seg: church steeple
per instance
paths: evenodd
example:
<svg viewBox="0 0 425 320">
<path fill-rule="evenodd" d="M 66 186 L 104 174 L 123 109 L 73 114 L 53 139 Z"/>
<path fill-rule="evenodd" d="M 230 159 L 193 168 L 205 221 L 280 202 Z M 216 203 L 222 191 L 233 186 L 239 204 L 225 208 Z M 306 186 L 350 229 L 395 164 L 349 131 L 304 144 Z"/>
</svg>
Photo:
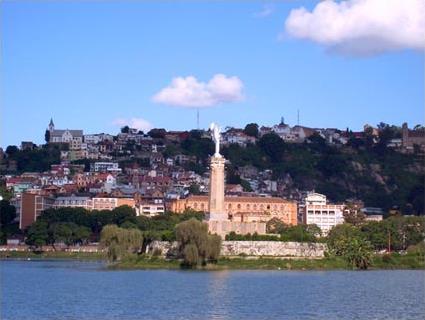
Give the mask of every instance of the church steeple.
<svg viewBox="0 0 425 320">
<path fill-rule="evenodd" d="M 53 121 L 52 117 L 49 124 L 49 131 L 53 131 L 55 127 Z"/>
</svg>

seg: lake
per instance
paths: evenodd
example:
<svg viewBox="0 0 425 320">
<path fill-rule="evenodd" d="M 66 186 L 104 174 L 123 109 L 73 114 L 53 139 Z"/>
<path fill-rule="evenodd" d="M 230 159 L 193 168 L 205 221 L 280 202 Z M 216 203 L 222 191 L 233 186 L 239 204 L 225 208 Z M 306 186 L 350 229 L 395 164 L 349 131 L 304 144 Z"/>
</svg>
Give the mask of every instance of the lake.
<svg viewBox="0 0 425 320">
<path fill-rule="evenodd" d="M 160 270 L 108 271 L 103 262 L 59 261 L 11 261 L 1 261 L 1 319 L 7 320 L 62 319 L 103 319 L 298 319 L 425 319 L 425 271 L 252 271 L 178 271 Z"/>
</svg>

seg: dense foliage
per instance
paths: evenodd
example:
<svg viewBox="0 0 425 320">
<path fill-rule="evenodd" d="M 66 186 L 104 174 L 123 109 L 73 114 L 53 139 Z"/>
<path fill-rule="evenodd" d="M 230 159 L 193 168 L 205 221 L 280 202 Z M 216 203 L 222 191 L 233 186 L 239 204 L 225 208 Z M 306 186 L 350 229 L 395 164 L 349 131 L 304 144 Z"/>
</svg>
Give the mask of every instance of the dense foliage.
<svg viewBox="0 0 425 320">
<path fill-rule="evenodd" d="M 142 248 L 143 244 L 143 236 L 141 231 L 137 229 L 133 228 L 125 229 L 126 228 L 121 228 L 115 225 L 106 225 L 102 230 L 101 235 L 101 239 L 100 244 L 107 249 L 107 254 L 109 261 L 113 262 L 122 260 L 124 258 L 129 255 L 139 253 Z"/>
<path fill-rule="evenodd" d="M 221 238 L 217 235 L 212 235 L 208 233 L 208 225 L 193 218 L 192 219 L 179 223 L 175 229 L 176 237 L 179 244 L 184 266 L 191 267 L 195 267 L 199 265 L 205 265 L 209 262 L 216 262 L 220 253 L 221 245 Z"/>
<path fill-rule="evenodd" d="M 175 240 L 174 227 L 181 222 L 193 218 L 200 220 L 203 218 L 203 214 L 195 211 L 188 211 L 182 214 L 178 214 L 168 213 L 154 217 L 136 216 L 135 210 L 127 206 L 122 206 L 111 210 L 99 210 L 88 211 L 82 208 L 67 208 L 51 209 L 45 210 L 35 223 L 30 226 L 27 231 L 27 244 L 37 246 L 48 245 L 52 245 L 63 242 L 69 245 L 72 244 L 83 243 L 90 239 L 92 241 L 98 241 L 103 228 L 108 225 L 114 225 L 126 229 L 137 229 L 141 231 L 146 244 L 153 240 L 164 240 L 171 241 Z M 71 229 L 72 236 L 66 236 L 70 233 L 67 229 Z"/>
<path fill-rule="evenodd" d="M 337 256 L 342 256 L 352 268 L 366 269 L 371 265 L 372 251 L 372 246 L 359 229 L 349 224 L 342 224 L 334 227 L 330 232 L 327 238 L 328 249 L 330 254 Z"/>
<path fill-rule="evenodd" d="M 384 250 L 387 252 L 396 251 L 413 250 L 413 248 L 423 245 L 425 237 L 425 219 L 422 217 L 407 217 L 398 216 L 392 217 L 379 222 L 372 221 L 356 226 L 349 224 L 343 224 L 335 226 L 329 233 L 326 239 L 330 253 L 335 255 L 344 257 L 351 266 L 362 269 L 366 269 L 370 265 L 372 252 Z"/>
<path fill-rule="evenodd" d="M 276 218 L 274 218 L 267 223 L 267 230 L 268 234 L 262 235 L 256 233 L 252 234 L 241 235 L 234 232 L 229 233 L 225 238 L 226 240 L 241 241 L 273 241 L 296 242 L 316 242 L 320 240 L 321 230 L 317 225 L 311 224 L 312 225 L 301 224 L 293 226 L 284 224 L 282 221 Z"/>
<path fill-rule="evenodd" d="M 5 244 L 8 237 L 15 234 L 19 233 L 18 224 L 15 220 L 16 216 L 16 208 L 10 204 L 8 200 L 1 200 L 0 203 L 0 244 Z"/>
<path fill-rule="evenodd" d="M 25 172 L 43 172 L 49 170 L 51 165 L 60 163 L 60 158 L 61 150 L 67 150 L 69 146 L 58 144 L 46 144 L 41 147 L 30 150 L 21 150 L 14 146 L 9 146 L 6 150 L 7 159 L 2 161 L 9 167 L 13 167 L 13 163 L 17 164 L 15 170 L 11 169 L 5 171 L 10 172 L 20 173 Z"/>
</svg>

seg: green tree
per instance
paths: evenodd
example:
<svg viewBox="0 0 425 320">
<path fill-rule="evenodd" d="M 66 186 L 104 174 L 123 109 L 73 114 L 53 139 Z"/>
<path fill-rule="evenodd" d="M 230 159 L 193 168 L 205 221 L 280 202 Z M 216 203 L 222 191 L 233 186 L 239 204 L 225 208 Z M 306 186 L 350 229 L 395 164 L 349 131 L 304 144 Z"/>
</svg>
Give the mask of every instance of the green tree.
<svg viewBox="0 0 425 320">
<path fill-rule="evenodd" d="M 52 242 L 55 243 L 63 242 L 64 243 L 68 246 L 74 244 L 73 232 L 73 228 L 77 227 L 74 223 L 70 223 L 64 222 L 66 223 L 58 223 L 51 225 L 49 229 L 49 233 L 51 234 Z"/>
<path fill-rule="evenodd" d="M 61 242 L 65 243 L 68 246 L 77 244 L 82 244 L 88 241 L 91 233 L 90 229 L 84 226 L 80 226 L 72 222 L 58 222 L 60 223 L 55 223 L 49 226 L 49 231 L 50 239 L 53 244 Z"/>
<path fill-rule="evenodd" d="M 358 207 L 351 203 L 347 203 L 344 208 L 343 213 L 344 218 L 345 222 L 354 225 L 358 225 L 362 224 L 365 220 L 366 216 Z"/>
<path fill-rule="evenodd" d="M 198 195 L 201 194 L 200 189 L 200 188 L 199 184 L 191 184 L 189 188 L 189 193 L 194 195 Z"/>
<path fill-rule="evenodd" d="M 217 261 L 220 252 L 221 244 L 221 238 L 216 235 L 208 235 L 208 225 L 193 218 L 192 219 L 179 223 L 175 228 L 176 238 L 179 243 L 181 253 L 183 257 L 183 263 L 185 266 L 192 267 L 199 265 L 204 265 L 208 262 L 212 262 Z"/>
<path fill-rule="evenodd" d="M 130 129 L 128 125 L 125 126 L 121 128 L 121 133 L 127 133 L 128 134 Z"/>
<path fill-rule="evenodd" d="M 258 137 L 259 133 L 258 126 L 258 124 L 254 123 L 250 123 L 246 125 L 244 129 L 244 133 L 249 136 L 256 137 Z"/>
<path fill-rule="evenodd" d="M 44 245 L 46 245 L 49 239 L 48 226 L 47 222 L 43 221 L 37 221 L 31 225 L 28 229 L 27 231 L 26 244 L 39 248 Z"/>
<path fill-rule="evenodd" d="M 76 226 L 78 227 L 73 230 L 74 242 L 75 243 L 84 244 L 88 242 L 90 238 L 91 232 L 91 231 L 88 227 L 82 226 Z"/>
<path fill-rule="evenodd" d="M 200 260 L 199 253 L 197 246 L 194 244 L 189 243 L 189 244 L 186 245 L 183 250 L 184 262 L 185 266 L 190 267 L 196 267 L 199 263 L 199 258 Z"/>
<path fill-rule="evenodd" d="M 141 231 L 137 229 L 132 228 L 128 229 L 121 228 L 115 225 L 107 225 L 102 229 L 101 236 L 101 245 L 107 249 L 107 254 L 109 261 L 113 262 L 122 260 L 123 258 L 133 254 L 137 253 L 141 250 L 143 243 L 143 237 Z"/>
<path fill-rule="evenodd" d="M 148 133 L 149 136 L 153 138 L 160 139 L 161 139 L 165 138 L 166 130 L 164 129 L 153 128 L 155 129 L 151 129 Z"/>
<path fill-rule="evenodd" d="M 48 143 L 50 142 L 50 132 L 51 131 L 47 130 L 45 132 L 45 142 Z"/>
<path fill-rule="evenodd" d="M 0 186 L 0 196 L 3 197 L 3 200 L 10 201 L 10 200 L 13 196 L 13 191 L 10 190 L 6 188 L 5 182 L 2 182 Z"/>
<path fill-rule="evenodd" d="M 362 238 L 353 238 L 347 243 L 346 250 L 343 256 L 351 267 L 360 269 L 364 270 L 368 268 L 371 264 L 372 258 L 372 248 L 369 242 Z"/>
<path fill-rule="evenodd" d="M 18 153 L 19 151 L 18 147 L 14 145 L 9 145 L 6 149 L 6 154 L 10 157 Z"/>
<path fill-rule="evenodd" d="M 273 218 L 266 223 L 266 229 L 267 233 L 281 234 L 282 233 L 286 230 L 288 226 L 281 220 L 275 217 L 276 218 Z"/>
<path fill-rule="evenodd" d="M 278 162 L 282 161 L 282 158 L 286 149 L 286 145 L 284 141 L 277 135 L 274 133 L 270 133 L 263 135 L 258 142 L 259 146 L 266 155 L 269 156 L 270 160 L 275 163 Z"/>
<path fill-rule="evenodd" d="M 366 240 L 359 229 L 349 224 L 341 224 L 332 228 L 327 237 L 327 244 L 330 253 L 337 256 L 341 256 L 346 260 L 347 264 L 353 268 L 366 269 L 371 265 L 372 247 L 369 241 Z"/>
<path fill-rule="evenodd" d="M 226 171 L 226 183 L 229 184 L 239 184 L 241 183 L 241 179 L 240 176 L 234 168 L 235 167 L 229 166 Z"/>
<path fill-rule="evenodd" d="M 321 229 L 316 225 L 299 224 L 294 226 L 288 226 L 281 234 L 281 240 L 284 241 L 307 242 L 316 242 L 318 237 L 321 235 Z"/>
<path fill-rule="evenodd" d="M 14 206 L 10 205 L 9 201 L 5 200 L 1 200 L 0 203 L 0 226 L 2 227 L 7 225 L 13 222 L 16 217 L 16 209 Z"/>
<path fill-rule="evenodd" d="M 244 192 L 252 192 L 253 190 L 250 184 L 247 180 L 241 179 L 240 184 L 242 187 Z"/>
</svg>

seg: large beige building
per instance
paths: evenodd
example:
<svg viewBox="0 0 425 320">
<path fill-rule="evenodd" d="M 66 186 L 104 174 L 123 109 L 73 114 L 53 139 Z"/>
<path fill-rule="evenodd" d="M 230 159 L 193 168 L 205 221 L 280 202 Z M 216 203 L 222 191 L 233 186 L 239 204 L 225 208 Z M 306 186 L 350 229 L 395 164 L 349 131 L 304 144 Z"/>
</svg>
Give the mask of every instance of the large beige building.
<svg viewBox="0 0 425 320">
<path fill-rule="evenodd" d="M 275 197 L 231 197 L 227 196 L 224 200 L 224 208 L 225 212 L 228 216 L 229 220 L 237 222 L 266 222 L 273 218 L 277 218 L 287 224 L 293 225 L 297 225 L 297 206 L 296 202 L 290 201 Z M 207 213 L 209 209 L 208 200 L 208 196 L 194 196 L 192 195 L 187 198 L 174 201 L 170 203 L 169 210 L 178 213 L 182 213 L 187 209 L 191 209 Z"/>
</svg>

